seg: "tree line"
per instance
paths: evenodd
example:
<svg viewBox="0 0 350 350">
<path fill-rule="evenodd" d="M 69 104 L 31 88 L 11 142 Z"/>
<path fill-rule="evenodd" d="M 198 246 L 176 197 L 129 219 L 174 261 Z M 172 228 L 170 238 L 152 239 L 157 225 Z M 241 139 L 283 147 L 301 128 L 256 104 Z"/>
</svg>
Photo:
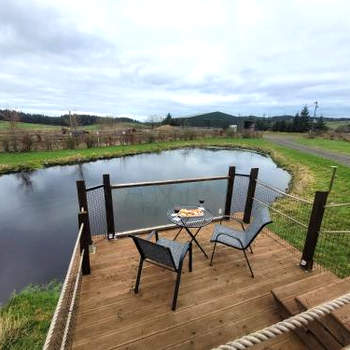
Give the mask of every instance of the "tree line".
<svg viewBox="0 0 350 350">
<path fill-rule="evenodd" d="M 130 118 L 122 117 L 115 118 L 109 117 L 101 117 L 93 115 L 65 114 L 57 117 L 53 117 L 40 114 L 35 114 L 20 112 L 6 109 L 4 110 L 0 110 L 0 120 L 10 121 L 14 119 L 19 122 L 62 126 L 70 126 L 72 117 L 75 119 L 77 124 L 83 126 L 91 125 L 99 123 L 116 123 L 123 122 L 138 123 L 140 122 Z"/>
</svg>

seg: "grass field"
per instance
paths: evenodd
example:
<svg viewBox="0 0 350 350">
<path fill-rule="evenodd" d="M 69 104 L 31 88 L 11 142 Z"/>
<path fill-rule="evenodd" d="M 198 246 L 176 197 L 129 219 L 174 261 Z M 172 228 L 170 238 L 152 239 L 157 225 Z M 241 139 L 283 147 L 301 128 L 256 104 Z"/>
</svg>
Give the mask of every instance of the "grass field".
<svg viewBox="0 0 350 350">
<path fill-rule="evenodd" d="M 60 130 L 61 128 L 61 126 L 51 125 L 42 124 L 28 123 L 18 122 L 17 124 L 16 122 L 16 127 L 20 129 L 24 129 L 29 131 L 40 130 Z M 4 130 L 9 128 L 9 122 L 0 120 L 0 130 Z"/>
<path fill-rule="evenodd" d="M 312 147 L 320 148 L 326 150 L 343 153 L 350 154 L 350 142 L 345 141 L 341 140 L 333 140 L 322 138 L 315 138 L 311 139 L 304 137 L 298 137 L 294 139 L 299 143 L 307 146 Z"/>
<path fill-rule="evenodd" d="M 334 130 L 335 129 L 340 126 L 346 125 L 350 124 L 350 121 L 340 121 L 334 120 L 336 121 L 327 121 L 326 124 L 327 127 Z"/>
<path fill-rule="evenodd" d="M 315 190 L 328 190 L 331 173 L 330 166 L 335 165 L 332 161 L 273 144 L 263 139 L 213 139 L 169 142 L 77 150 L 70 150 L 6 154 L 0 154 L 0 167 L 3 172 L 12 170 L 27 169 L 33 169 L 55 164 L 64 164 L 103 158 L 108 158 L 146 152 L 154 152 L 188 146 L 218 146 L 239 147 L 257 150 L 270 154 L 279 165 L 289 170 L 293 176 L 291 191 L 295 195 L 312 200 Z M 58 293 L 57 289 L 49 291 L 28 289 L 23 292 L 1 311 L 0 327 L 10 328 L 0 338 L 0 344 L 5 349 L 39 349 L 46 336 L 49 320 L 54 308 Z M 350 238 L 343 236 L 329 240 L 327 236 L 321 233 L 322 244 L 317 248 L 316 261 L 341 275 L 350 275 Z M 283 238 L 301 251 L 305 240 L 306 230 L 294 224 L 290 221 L 272 212 L 272 216 L 275 222 L 271 228 Z M 338 164 L 337 176 L 328 202 L 349 202 L 350 194 L 350 168 Z M 311 206 L 304 207 L 294 201 L 284 197 L 273 206 L 307 224 Z M 337 210 L 327 215 L 326 225 L 328 229 L 350 229 L 350 216 L 346 208 Z M 341 265 L 342 269 L 340 274 L 335 268 Z M 44 317 L 37 318 L 42 313 Z"/>
<path fill-rule="evenodd" d="M 49 285 L 41 287 L 28 287 L 18 294 L 14 295 L 7 304 L 0 311 L 0 349 L 7 350 L 25 350 L 23 349 L 37 350 L 42 349 L 44 339 L 49 327 L 52 315 L 56 306 L 58 299 L 61 285 L 52 281 Z"/>
<path fill-rule="evenodd" d="M 93 131 L 99 130 L 105 128 L 109 129 L 112 128 L 116 129 L 125 128 L 144 128 L 145 126 L 141 124 L 135 123 L 118 123 L 110 125 L 104 124 L 95 124 L 84 126 L 77 127 L 81 129 Z M 41 124 L 32 123 L 17 122 L 16 125 L 18 129 L 31 131 L 42 130 L 40 131 L 47 130 L 61 130 L 62 126 L 68 128 L 68 126 Z M 9 129 L 9 122 L 7 121 L 0 120 L 0 130 L 4 130 Z"/>
</svg>

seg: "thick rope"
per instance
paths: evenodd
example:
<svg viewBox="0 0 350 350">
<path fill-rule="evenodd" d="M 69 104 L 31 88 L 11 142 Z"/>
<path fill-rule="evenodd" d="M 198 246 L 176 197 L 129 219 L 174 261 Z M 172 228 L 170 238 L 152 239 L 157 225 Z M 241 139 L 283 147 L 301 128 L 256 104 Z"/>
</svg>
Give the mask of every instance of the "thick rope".
<svg viewBox="0 0 350 350">
<path fill-rule="evenodd" d="M 350 292 L 329 302 L 323 303 L 306 311 L 296 315 L 270 326 L 258 331 L 242 337 L 236 340 L 220 346 L 212 350 L 243 350 L 260 343 L 266 340 L 274 338 L 279 335 L 286 333 L 299 327 L 305 326 L 310 322 L 322 317 L 341 307 L 346 304 L 350 304 Z"/>
</svg>

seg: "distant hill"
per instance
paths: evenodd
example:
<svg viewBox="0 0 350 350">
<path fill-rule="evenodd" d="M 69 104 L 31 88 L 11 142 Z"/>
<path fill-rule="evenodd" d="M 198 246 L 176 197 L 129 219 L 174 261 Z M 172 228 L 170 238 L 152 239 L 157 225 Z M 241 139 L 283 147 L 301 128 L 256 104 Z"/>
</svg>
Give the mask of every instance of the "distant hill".
<svg viewBox="0 0 350 350">
<path fill-rule="evenodd" d="M 70 124 L 70 116 L 67 114 L 57 117 L 52 117 L 44 115 L 19 112 L 17 112 L 18 122 L 28 123 L 43 124 L 48 125 L 69 126 Z M 110 117 L 102 117 L 93 115 L 89 115 L 75 114 L 77 120 L 79 125 L 84 126 L 91 125 L 99 123 L 111 123 L 109 122 L 118 123 L 141 123 L 138 121 L 130 118 L 122 117 L 118 117 L 114 118 Z M 12 112 L 8 110 L 0 110 L 0 120 L 6 120 L 8 115 Z"/>
<path fill-rule="evenodd" d="M 189 117 L 177 118 L 172 118 L 172 125 L 182 126 L 203 127 L 226 128 L 230 125 L 235 124 L 241 124 L 243 120 L 247 120 L 247 117 L 235 116 L 221 112 L 217 111 L 217 112 L 206 113 Z"/>
</svg>

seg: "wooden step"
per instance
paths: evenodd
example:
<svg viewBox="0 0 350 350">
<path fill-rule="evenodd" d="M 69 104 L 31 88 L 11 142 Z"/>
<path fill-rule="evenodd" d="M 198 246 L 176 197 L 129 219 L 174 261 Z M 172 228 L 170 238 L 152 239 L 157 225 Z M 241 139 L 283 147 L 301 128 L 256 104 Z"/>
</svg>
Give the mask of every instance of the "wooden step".
<svg viewBox="0 0 350 350">
<path fill-rule="evenodd" d="M 313 274 L 309 277 L 302 280 L 298 281 L 273 289 L 271 292 L 278 304 L 278 305 L 282 307 L 285 315 L 289 316 L 294 315 L 302 311 L 300 307 L 296 302 L 295 298 L 300 295 L 309 292 L 323 286 L 325 286 L 339 279 L 335 275 L 329 272 L 323 272 L 325 273 Z"/>
<path fill-rule="evenodd" d="M 339 349 L 350 344 L 350 305 L 345 305 L 345 306 L 322 318 L 310 324 L 308 328 L 321 340 L 324 341 L 335 339 L 334 343 L 328 345 L 330 349 Z M 303 311 L 341 296 L 342 295 L 350 292 L 350 277 L 342 280 L 339 279 L 325 286 L 312 290 L 296 297 L 296 301 L 302 310 Z"/>
<path fill-rule="evenodd" d="M 316 273 L 311 275 L 308 278 L 275 288 L 271 292 L 279 306 L 281 318 L 284 319 L 296 314 L 301 311 L 295 299 L 299 294 L 311 291 L 320 287 L 328 284 L 338 279 L 334 274 L 327 272 L 323 273 Z M 326 349 L 308 328 L 298 328 L 295 332 L 309 349 L 322 350 Z"/>
</svg>

